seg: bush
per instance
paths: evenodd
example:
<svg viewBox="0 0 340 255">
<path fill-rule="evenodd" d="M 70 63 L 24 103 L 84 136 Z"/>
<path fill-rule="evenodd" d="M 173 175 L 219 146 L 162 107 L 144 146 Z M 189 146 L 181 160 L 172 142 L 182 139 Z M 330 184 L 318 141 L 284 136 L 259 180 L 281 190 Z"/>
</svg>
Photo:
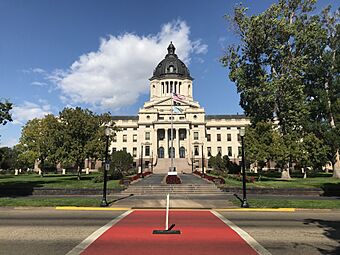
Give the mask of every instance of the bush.
<svg viewBox="0 0 340 255">
<path fill-rule="evenodd" d="M 168 175 L 166 178 L 166 183 L 169 184 L 181 184 L 181 179 L 176 175 Z"/>
</svg>

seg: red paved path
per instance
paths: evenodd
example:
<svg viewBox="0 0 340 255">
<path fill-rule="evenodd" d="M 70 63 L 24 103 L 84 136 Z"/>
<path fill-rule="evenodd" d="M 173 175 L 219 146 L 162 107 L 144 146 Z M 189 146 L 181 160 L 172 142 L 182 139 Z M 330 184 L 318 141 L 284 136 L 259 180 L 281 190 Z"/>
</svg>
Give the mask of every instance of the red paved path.
<svg viewBox="0 0 340 255">
<path fill-rule="evenodd" d="M 118 254 L 117 255 L 145 254 L 149 255 L 172 254 L 184 255 L 189 254 L 201 255 L 205 254 L 224 255 L 230 254 L 237 255 L 248 255 L 257 254 L 240 236 L 218 218 L 209 211 L 170 211 L 169 225 L 176 223 L 175 229 L 181 230 L 181 235 L 158 235 L 152 234 L 152 230 L 164 229 L 165 211 L 134 211 L 116 224 L 104 233 L 81 254 L 92 255 Z"/>
</svg>

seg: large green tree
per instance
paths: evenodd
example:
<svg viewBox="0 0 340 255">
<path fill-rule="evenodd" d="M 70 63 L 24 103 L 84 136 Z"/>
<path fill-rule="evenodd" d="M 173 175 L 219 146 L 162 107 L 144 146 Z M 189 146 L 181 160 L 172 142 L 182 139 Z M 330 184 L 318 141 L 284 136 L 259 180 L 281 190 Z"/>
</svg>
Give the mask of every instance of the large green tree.
<svg viewBox="0 0 340 255">
<path fill-rule="evenodd" d="M 63 141 L 58 154 L 59 159 L 65 164 L 75 164 L 79 180 L 81 177 L 81 171 L 86 158 L 93 158 L 97 159 L 99 158 L 103 159 L 105 148 L 105 136 L 104 134 L 105 124 L 109 124 L 113 125 L 111 116 L 109 114 L 97 115 L 87 109 L 83 109 L 79 107 L 74 108 L 65 108 L 60 114 L 60 121 L 62 128 L 61 136 Z"/>
<path fill-rule="evenodd" d="M 282 162 L 282 177 L 289 178 L 288 168 L 299 156 L 299 148 L 304 127 L 309 123 L 310 106 L 306 94 L 306 89 L 313 80 L 307 81 L 306 76 L 313 64 L 310 60 L 314 57 L 310 47 L 319 35 L 320 31 L 319 18 L 310 14 L 316 1 L 312 0 L 280 0 L 259 15 L 246 16 L 247 9 L 241 6 L 236 7 L 234 14 L 230 19 L 236 29 L 241 41 L 240 45 L 229 47 L 228 51 L 222 59 L 222 63 L 230 69 L 229 78 L 235 82 L 240 96 L 240 103 L 247 115 L 251 117 L 252 123 L 274 121 L 278 126 L 281 136 L 280 164 Z"/>
<path fill-rule="evenodd" d="M 41 119 L 35 119 L 28 121 L 26 125 L 23 128 L 19 143 L 21 149 L 21 153 L 28 153 L 32 155 L 37 155 L 40 162 L 41 173 L 43 177 L 45 161 L 47 160 L 51 163 L 56 164 L 58 156 L 59 156 L 58 152 L 62 143 L 61 137 L 60 135 L 61 127 L 60 123 L 54 115 L 50 114 Z"/>
</svg>

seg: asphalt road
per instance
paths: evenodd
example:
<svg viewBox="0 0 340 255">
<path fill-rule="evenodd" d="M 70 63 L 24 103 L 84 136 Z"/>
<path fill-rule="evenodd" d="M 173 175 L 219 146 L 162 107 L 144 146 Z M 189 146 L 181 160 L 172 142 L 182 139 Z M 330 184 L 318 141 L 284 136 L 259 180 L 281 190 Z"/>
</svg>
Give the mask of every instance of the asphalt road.
<svg viewBox="0 0 340 255">
<path fill-rule="evenodd" d="M 48 209 L 44 208 L 0 208 L 0 254 L 4 254 L 9 255 L 14 254 L 18 255 L 23 254 L 27 255 L 34 254 L 46 254 L 50 255 L 65 254 L 92 233 L 123 212 L 124 211 L 58 211 L 52 208 Z M 306 211 L 290 212 L 218 212 L 247 232 L 274 255 L 289 254 L 306 254 L 310 255 L 319 254 L 340 254 L 340 211 L 310 210 Z"/>
</svg>

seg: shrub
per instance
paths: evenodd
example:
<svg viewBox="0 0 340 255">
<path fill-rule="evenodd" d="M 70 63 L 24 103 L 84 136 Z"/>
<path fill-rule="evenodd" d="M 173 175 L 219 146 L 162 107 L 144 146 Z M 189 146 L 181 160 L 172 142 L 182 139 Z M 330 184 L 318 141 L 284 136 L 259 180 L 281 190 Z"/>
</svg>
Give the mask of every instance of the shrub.
<svg viewBox="0 0 340 255">
<path fill-rule="evenodd" d="M 169 184 L 181 184 L 181 179 L 176 175 L 168 175 L 166 178 L 166 183 Z"/>
</svg>

